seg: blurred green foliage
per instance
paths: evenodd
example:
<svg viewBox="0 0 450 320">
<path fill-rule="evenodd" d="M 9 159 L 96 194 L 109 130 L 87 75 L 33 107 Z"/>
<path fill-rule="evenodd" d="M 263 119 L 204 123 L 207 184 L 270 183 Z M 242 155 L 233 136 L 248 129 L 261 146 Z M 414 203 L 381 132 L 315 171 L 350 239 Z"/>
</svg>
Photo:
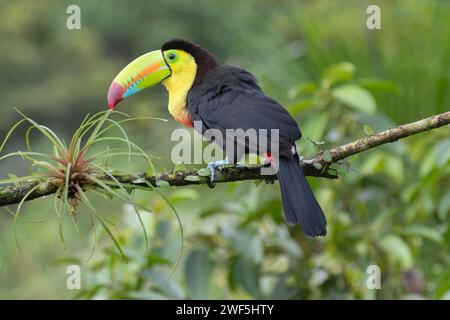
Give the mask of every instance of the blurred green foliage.
<svg viewBox="0 0 450 320">
<path fill-rule="evenodd" d="M 149 252 L 145 250 L 144 236 L 133 211 L 118 200 L 95 199 L 96 209 L 114 224 L 113 230 L 130 260 L 124 263 L 110 239 L 99 227 L 94 237 L 87 214 L 80 207 L 79 222 L 83 240 L 69 224 L 65 226 L 67 249 L 62 248 L 51 200 L 35 200 L 24 208 L 23 217 L 35 220 L 48 219 L 45 223 L 18 222 L 18 233 L 24 252 L 20 252 L 14 241 L 13 218 L 6 213 L 0 216 L 0 238 L 2 266 L 0 270 L 0 298 L 296 298 L 450 298 L 450 232 L 448 226 L 450 206 L 450 129 L 446 127 L 375 149 L 349 159 L 349 169 L 344 165 L 338 167 L 342 178 L 337 181 L 316 179 L 310 181 L 329 221 L 329 234 L 323 239 L 307 239 L 296 226 L 287 226 L 283 219 L 278 186 L 247 182 L 219 185 L 213 190 L 203 187 L 161 189 L 180 215 L 183 223 L 185 247 L 180 265 L 174 269 L 181 248 L 180 229 L 171 207 L 156 193 L 137 191 L 134 198 L 152 211 L 141 213 L 149 235 Z M 103 110 L 109 82 L 123 66 L 138 55 L 157 48 L 166 40 L 177 37 L 196 41 L 217 55 L 220 61 L 245 67 L 257 76 L 266 92 L 284 104 L 299 122 L 305 137 L 297 145 L 304 156 L 313 156 L 317 148 L 326 148 L 409 121 L 448 110 L 450 105 L 450 5 L 444 1 L 376 1 L 382 11 L 382 30 L 365 29 L 367 1 L 255 1 L 158 0 L 149 2 L 99 1 L 0 1 L 0 93 L 3 109 L 0 125 L 3 136 L 17 117 L 10 107 L 17 106 L 29 116 L 68 136 L 88 113 Z M 138 123 L 128 129 L 130 137 L 170 170 L 170 132 L 179 125 L 170 120 L 166 123 Z M 135 116 L 160 116 L 168 118 L 166 93 L 161 88 L 131 98 L 119 107 Z M 66 267 L 74 263 L 82 265 L 82 291 L 66 290 Z M 66 7 L 70 4 L 80 4 L 82 29 L 73 31 L 66 28 Z M 367 267 L 373 263 L 381 267 L 381 291 L 366 288 Z M 2 174 L 26 175 L 28 171 L 20 161 L 2 164 Z M 146 171 L 140 162 L 121 163 L 132 172 Z M 16 140 L 9 144 L 10 151 L 24 148 L 21 134 L 15 134 Z M 93 258 L 87 262 L 94 242 L 96 246 Z"/>
</svg>

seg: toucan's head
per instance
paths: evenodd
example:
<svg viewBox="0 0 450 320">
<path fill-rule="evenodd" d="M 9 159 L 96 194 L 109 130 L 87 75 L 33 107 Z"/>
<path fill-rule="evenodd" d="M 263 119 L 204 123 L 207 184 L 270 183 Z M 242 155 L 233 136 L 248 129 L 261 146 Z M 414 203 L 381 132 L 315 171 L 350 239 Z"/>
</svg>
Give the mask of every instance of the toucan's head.
<svg viewBox="0 0 450 320">
<path fill-rule="evenodd" d="M 191 88 L 201 83 L 207 73 L 216 67 L 218 64 L 215 58 L 204 49 L 193 43 L 183 40 L 176 39 L 166 42 L 161 49 L 149 52 L 139 57 L 126 66 L 115 78 L 111 84 L 108 93 L 108 106 L 112 109 L 122 100 L 131 95 L 161 83 L 165 85 L 169 91 L 169 101 L 171 95 L 175 97 L 184 97 Z"/>
</svg>

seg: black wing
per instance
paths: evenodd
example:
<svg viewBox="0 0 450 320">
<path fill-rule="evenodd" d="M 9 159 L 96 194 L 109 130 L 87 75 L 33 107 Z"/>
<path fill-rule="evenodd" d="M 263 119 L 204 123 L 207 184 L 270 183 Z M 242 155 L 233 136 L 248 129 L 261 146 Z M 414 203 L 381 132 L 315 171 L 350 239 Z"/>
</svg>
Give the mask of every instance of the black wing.
<svg viewBox="0 0 450 320">
<path fill-rule="evenodd" d="M 245 131 L 249 129 L 266 129 L 268 133 L 268 141 L 270 141 L 270 129 L 278 129 L 280 145 L 279 150 L 291 149 L 295 142 L 301 137 L 301 133 L 295 121 L 281 105 L 271 98 L 264 95 L 253 76 L 244 70 L 232 67 L 222 66 L 220 70 L 215 71 L 214 78 L 197 87 L 192 89 L 189 95 L 188 109 L 193 121 L 201 121 L 206 129 L 219 129 L 224 136 L 226 129 L 241 129 Z"/>
</svg>

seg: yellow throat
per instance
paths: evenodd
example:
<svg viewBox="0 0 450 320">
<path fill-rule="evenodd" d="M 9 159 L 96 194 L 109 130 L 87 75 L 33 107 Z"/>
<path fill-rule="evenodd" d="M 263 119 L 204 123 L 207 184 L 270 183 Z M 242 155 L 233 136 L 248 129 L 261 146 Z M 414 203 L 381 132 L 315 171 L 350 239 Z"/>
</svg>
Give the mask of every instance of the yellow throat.
<svg viewBox="0 0 450 320">
<path fill-rule="evenodd" d="M 187 95 L 195 79 L 197 68 L 194 58 L 189 54 L 183 51 L 180 51 L 180 55 L 177 62 L 171 65 L 171 75 L 165 80 L 162 83 L 167 89 L 169 96 L 168 109 L 171 114 L 176 120 L 185 124 L 186 121 L 190 121 L 186 106 L 187 100 Z"/>
</svg>

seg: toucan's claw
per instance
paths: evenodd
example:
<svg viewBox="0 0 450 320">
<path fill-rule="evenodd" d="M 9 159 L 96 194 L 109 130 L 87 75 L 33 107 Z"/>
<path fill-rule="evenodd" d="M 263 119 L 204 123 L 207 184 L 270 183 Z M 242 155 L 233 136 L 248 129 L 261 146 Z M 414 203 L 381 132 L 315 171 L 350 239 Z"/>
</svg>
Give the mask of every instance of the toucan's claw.
<svg viewBox="0 0 450 320">
<path fill-rule="evenodd" d="M 215 187 L 216 171 L 216 170 L 220 171 L 222 170 L 224 166 L 229 164 L 229 162 L 227 158 L 223 159 L 225 160 L 221 160 L 209 163 L 207 166 L 211 173 L 209 178 L 207 182 L 207 184 L 210 188 L 214 188 Z"/>
<path fill-rule="evenodd" d="M 266 159 L 263 159 L 262 163 L 261 161 L 261 166 L 264 167 L 270 167 L 271 165 L 271 164 L 270 160 Z"/>
<path fill-rule="evenodd" d="M 207 186 L 211 189 L 215 188 L 215 184 L 214 181 L 211 181 L 212 178 L 211 177 L 207 179 L 206 182 Z"/>
<path fill-rule="evenodd" d="M 269 177 L 264 178 L 265 183 L 268 184 L 274 184 L 275 180 L 275 178 L 271 176 Z"/>
</svg>

